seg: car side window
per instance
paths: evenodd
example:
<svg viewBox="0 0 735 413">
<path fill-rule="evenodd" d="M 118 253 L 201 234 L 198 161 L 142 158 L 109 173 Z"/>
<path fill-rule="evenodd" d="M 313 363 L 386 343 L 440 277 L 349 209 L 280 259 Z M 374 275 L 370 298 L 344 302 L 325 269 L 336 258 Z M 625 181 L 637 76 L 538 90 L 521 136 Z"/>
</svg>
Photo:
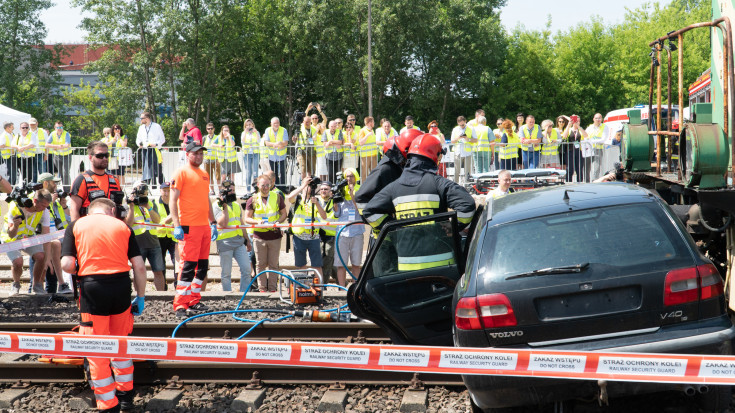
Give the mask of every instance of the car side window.
<svg viewBox="0 0 735 413">
<path fill-rule="evenodd" d="M 456 267 L 458 254 L 455 247 L 454 228 L 450 219 L 446 218 L 440 220 L 430 221 L 399 227 L 388 233 L 379 245 L 372 263 L 372 276 L 376 278 L 413 271 L 429 270 L 446 267 Z"/>
</svg>

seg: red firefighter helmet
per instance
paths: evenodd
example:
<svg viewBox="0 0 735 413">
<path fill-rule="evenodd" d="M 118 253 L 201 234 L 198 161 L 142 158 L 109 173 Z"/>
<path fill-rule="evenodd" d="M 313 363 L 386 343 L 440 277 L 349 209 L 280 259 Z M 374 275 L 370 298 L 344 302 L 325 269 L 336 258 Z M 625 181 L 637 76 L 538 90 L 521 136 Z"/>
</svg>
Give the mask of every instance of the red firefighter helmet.
<svg viewBox="0 0 735 413">
<path fill-rule="evenodd" d="M 427 133 L 421 135 L 413 141 L 407 154 L 412 154 L 424 156 L 430 159 L 435 163 L 438 163 L 439 154 L 444 154 L 445 152 L 440 140 L 436 135 Z"/>
<path fill-rule="evenodd" d="M 404 131 L 398 136 L 390 138 L 384 143 L 383 148 L 383 152 L 384 154 L 389 150 L 395 145 L 399 150 L 405 159 L 411 144 L 416 138 L 422 135 L 422 131 L 415 129 L 408 129 Z"/>
</svg>

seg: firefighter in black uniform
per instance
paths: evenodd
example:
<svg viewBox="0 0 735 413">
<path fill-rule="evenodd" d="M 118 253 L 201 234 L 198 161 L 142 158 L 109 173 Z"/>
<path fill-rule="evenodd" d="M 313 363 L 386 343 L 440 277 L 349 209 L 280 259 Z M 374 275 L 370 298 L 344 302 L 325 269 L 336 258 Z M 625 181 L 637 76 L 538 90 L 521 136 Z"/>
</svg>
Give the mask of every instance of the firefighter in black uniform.
<svg viewBox="0 0 735 413">
<path fill-rule="evenodd" d="M 436 174 L 440 160 L 444 153 L 441 143 L 435 135 L 424 134 L 413 141 L 408 152 L 408 163 L 400 177 L 376 194 L 363 210 L 363 217 L 373 228 L 379 229 L 387 222 L 393 219 L 401 220 L 447 212 L 450 207 L 456 212 L 460 230 L 470 224 L 475 212 L 475 202 L 469 193 L 458 184 Z M 446 232 L 438 222 L 433 225 L 417 225 L 401 231 L 393 240 L 397 256 L 398 271 L 411 271 L 450 265 L 454 263 L 451 245 L 430 240 L 446 240 Z"/>
</svg>

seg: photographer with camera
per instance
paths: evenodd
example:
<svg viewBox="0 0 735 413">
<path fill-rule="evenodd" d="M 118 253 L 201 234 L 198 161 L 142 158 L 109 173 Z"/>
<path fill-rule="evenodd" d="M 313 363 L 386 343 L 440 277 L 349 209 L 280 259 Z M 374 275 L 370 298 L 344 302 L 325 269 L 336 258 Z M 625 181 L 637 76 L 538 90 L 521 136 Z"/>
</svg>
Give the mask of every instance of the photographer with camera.
<svg viewBox="0 0 735 413">
<path fill-rule="evenodd" d="M 49 215 L 47 208 L 52 200 L 52 195 L 38 184 L 26 184 L 22 186 L 16 187 L 8 198 L 10 200 L 8 213 L 5 217 L 5 227 L 1 236 L 2 242 L 6 243 L 35 236 L 39 227 L 41 234 L 49 234 Z M 6 252 L 12 263 L 12 272 L 13 282 L 9 295 L 15 295 L 19 293 L 23 262 L 21 251 L 23 251 L 39 263 L 45 263 L 45 249 L 43 245 L 34 245 L 22 249 Z M 47 294 L 42 284 L 46 267 L 45 265 L 35 265 L 33 270 L 32 289 L 32 294 Z M 34 190 L 36 191 L 32 197 L 28 196 Z"/>
<path fill-rule="evenodd" d="M 251 280 L 249 252 L 252 248 L 242 229 L 231 227 L 242 226 L 242 209 L 236 197 L 234 182 L 226 180 L 222 182 L 217 203 L 212 207 L 218 225 L 221 229 L 216 240 L 217 248 L 220 258 L 222 287 L 224 291 L 231 291 L 231 274 L 233 257 L 237 261 L 240 271 L 240 292 L 245 292 Z"/>
<path fill-rule="evenodd" d="M 43 173 L 39 175 L 38 183 L 43 185 L 43 189 L 47 190 L 52 196 L 52 201 L 48 208 L 49 214 L 49 228 L 51 233 L 65 228 L 70 222 L 67 201 L 68 193 L 57 187 L 58 183 L 61 182 L 61 178 L 55 176 L 50 173 Z M 61 270 L 61 240 L 53 240 L 48 243 L 47 251 L 44 268 L 46 272 L 46 292 L 64 294 L 71 293 L 71 276 Z M 31 259 L 30 267 L 32 272 L 35 266 L 35 261 Z M 57 292 L 58 282 L 62 283 Z"/>
<path fill-rule="evenodd" d="M 345 265 L 352 265 L 352 274 L 356 277 L 358 276 L 363 252 L 365 226 L 360 224 L 350 226 L 341 232 L 338 242 L 340 254 L 344 260 Z M 334 214 L 338 218 L 337 222 L 353 222 L 360 219 L 355 199 L 355 193 L 359 191 L 360 185 L 358 182 L 360 178 L 358 172 L 352 168 L 347 168 L 344 172 L 344 181 L 346 185 L 342 189 L 342 198 L 341 202 L 336 202 L 334 206 Z M 339 285 L 346 286 L 346 269 L 339 257 L 335 255 L 334 260 L 334 266 L 337 270 L 337 281 Z M 338 232 L 342 227 L 337 227 Z"/>
<path fill-rule="evenodd" d="M 294 225 L 299 225 L 315 223 L 321 219 L 326 220 L 327 216 L 321 204 L 315 194 L 318 187 L 321 183 L 321 179 L 308 176 L 302 180 L 302 185 L 288 195 L 287 199 L 294 207 L 294 214 L 291 223 Z M 311 266 L 323 274 L 322 269 L 323 264 L 320 243 L 320 232 L 318 227 L 300 226 L 295 226 L 291 229 L 294 236 L 294 265 L 299 268 L 306 268 L 306 254 L 308 250 Z"/>
<path fill-rule="evenodd" d="M 154 275 L 154 285 L 157 291 L 166 291 L 166 284 L 163 272 L 165 268 L 161 248 L 158 239 L 158 228 L 145 225 L 150 223 L 157 224 L 160 222 L 160 216 L 155 205 L 149 198 L 149 192 L 147 184 L 141 181 L 137 181 L 133 188 L 132 194 L 128 199 L 129 212 L 124 219 L 125 223 L 132 228 L 139 247 L 141 256 L 144 262 L 148 260 Z"/>
<path fill-rule="evenodd" d="M 71 204 L 70 209 L 71 220 L 75 221 L 79 218 L 87 214 L 87 207 L 94 199 L 101 198 L 107 198 L 113 200 L 117 204 L 116 213 L 122 215 L 125 209 L 121 208 L 124 195 L 116 178 L 112 175 L 106 172 L 109 160 L 109 150 L 107 145 L 100 141 L 93 141 L 88 144 L 87 149 L 88 157 L 92 168 L 81 174 L 75 179 L 71 189 L 69 199 Z"/>
<path fill-rule="evenodd" d="M 337 221 L 338 215 L 335 215 L 335 204 L 343 201 L 344 197 L 342 196 L 343 188 L 348 184 L 344 179 L 338 184 L 333 187 L 329 181 L 323 181 L 319 186 L 319 202 L 325 213 L 325 217 L 320 221 L 333 223 Z M 322 226 L 319 231 L 322 244 L 323 278 L 325 282 L 332 278 L 337 281 L 337 273 L 334 267 L 334 250 L 336 231 L 336 225 Z M 341 172 L 338 176 L 341 180 Z"/>
</svg>

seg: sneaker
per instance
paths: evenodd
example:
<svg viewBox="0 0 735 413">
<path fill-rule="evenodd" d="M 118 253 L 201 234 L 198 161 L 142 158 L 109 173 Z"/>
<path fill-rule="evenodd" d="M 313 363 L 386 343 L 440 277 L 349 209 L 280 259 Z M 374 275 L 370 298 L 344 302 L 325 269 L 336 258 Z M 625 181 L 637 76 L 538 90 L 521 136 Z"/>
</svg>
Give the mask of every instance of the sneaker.
<svg viewBox="0 0 735 413">
<path fill-rule="evenodd" d="M 205 312 L 209 311 L 209 307 L 200 302 L 190 307 L 187 311 L 190 312 Z"/>
<path fill-rule="evenodd" d="M 73 293 L 73 292 L 70 287 L 67 283 L 62 283 L 57 293 L 60 294 L 69 294 Z"/>
<path fill-rule="evenodd" d="M 34 285 L 32 288 L 32 294 L 35 295 L 46 295 L 48 294 L 42 285 Z"/>
<path fill-rule="evenodd" d="M 188 317 L 187 314 L 187 310 L 183 308 L 181 308 L 175 311 L 175 315 L 177 319 L 183 319 Z"/>
<path fill-rule="evenodd" d="M 20 293 L 20 283 L 13 283 L 11 287 L 11 289 L 8 295 L 11 296 L 12 296 L 16 295 Z"/>
</svg>

